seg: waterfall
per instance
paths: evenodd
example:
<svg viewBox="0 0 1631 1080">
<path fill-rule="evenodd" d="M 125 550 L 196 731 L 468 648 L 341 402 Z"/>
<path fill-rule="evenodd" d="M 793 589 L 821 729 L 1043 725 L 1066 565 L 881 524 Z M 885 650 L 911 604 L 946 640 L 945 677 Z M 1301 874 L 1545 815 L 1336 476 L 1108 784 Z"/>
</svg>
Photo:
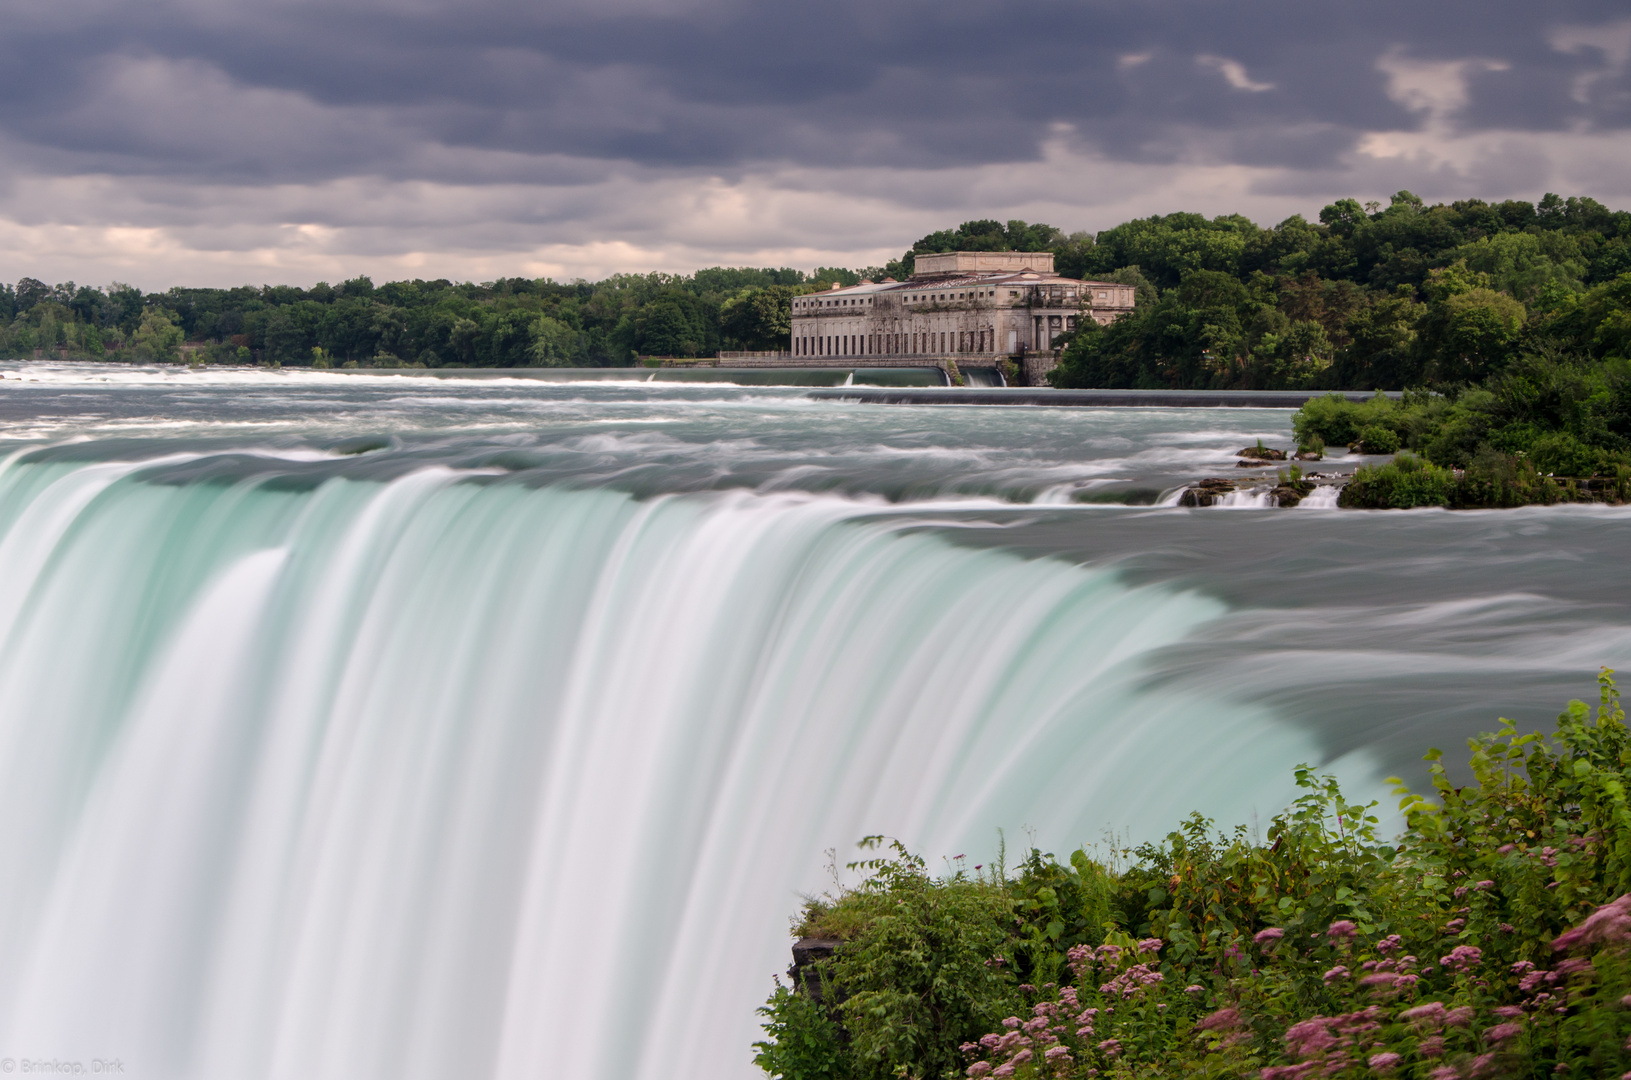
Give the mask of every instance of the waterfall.
<svg viewBox="0 0 1631 1080">
<path fill-rule="evenodd" d="M 1218 600 L 1173 588 L 1129 586 L 1110 571 L 961 546 L 878 504 L 822 495 L 725 492 L 637 498 L 608 489 L 544 487 L 436 465 L 365 481 L 257 452 L 179 455 L 159 462 L 88 461 L 66 452 L 50 459 L 13 456 L 0 477 L 0 1054 L 19 1059 L 120 1059 L 131 1076 L 173 1078 L 750 1078 L 756 1007 L 788 960 L 786 926 L 803 893 L 826 888 L 825 853 L 875 831 L 895 835 L 929 857 L 989 858 L 999 829 L 1062 854 L 1112 828 L 1152 837 L 1195 808 L 1229 823 L 1267 817 L 1290 798 L 1290 766 L 1321 758 L 1314 739 L 1262 710 L 1150 684 L 1142 658 L 1179 642 L 1224 612 Z M 1365 758 L 1339 761 L 1360 791 L 1377 786 Z"/>
</svg>

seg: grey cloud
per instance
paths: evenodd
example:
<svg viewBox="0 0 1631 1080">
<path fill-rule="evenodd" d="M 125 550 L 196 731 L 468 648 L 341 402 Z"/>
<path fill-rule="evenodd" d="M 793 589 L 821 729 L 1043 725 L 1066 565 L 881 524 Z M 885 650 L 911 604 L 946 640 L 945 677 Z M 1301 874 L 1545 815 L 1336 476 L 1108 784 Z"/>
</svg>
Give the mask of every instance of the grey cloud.
<svg viewBox="0 0 1631 1080">
<path fill-rule="evenodd" d="M 1364 129 L 1411 129 L 1422 119 L 1389 95 L 1376 58 L 1392 48 L 1424 60 L 1487 57 L 1507 67 L 1474 75 L 1458 125 L 1539 130 L 1631 124 L 1626 65 L 1584 41 L 1559 49 L 1558 28 L 1612 24 L 1622 10 L 1606 2 L 1318 5 L 1278 0 L 1230 5 L 1066 2 L 1014 5 L 958 0 L 823 3 L 563 4 L 194 4 L 52 9 L 14 0 L 0 57 L 15 93 L 0 126 L 19 141 L 69 156 L 87 168 L 310 180 L 369 171 L 395 177 L 413 176 L 424 145 L 723 169 L 761 160 L 824 166 L 941 166 L 1034 159 L 1053 125 L 1066 124 L 1104 153 L 1140 161 L 1179 160 L 1196 152 L 1309 167 L 1330 163 Z M 1186 131 L 1239 134 L 1197 147 Z M 1149 52 L 1148 62 L 1125 68 L 1117 58 Z M 168 76 L 132 82 L 142 67 Z M 184 104 L 189 79 L 198 99 Z M 1274 131 L 1294 133 L 1275 147 Z"/>
<path fill-rule="evenodd" d="M 301 0 L 161 0 L 140 6 L 111 0 L 0 0 L 0 61 L 8 96 L 0 117 L 0 262 L 40 258 L 69 243 L 79 266 L 98 257 L 97 227 L 155 229 L 151 238 L 120 236 L 129 266 L 286 267 L 332 276 L 349 256 L 385 274 L 436 257 L 476 274 L 503 267 L 672 267 L 738 259 L 867 260 L 965 216 L 1021 216 L 1098 229 L 1136 212 L 1239 209 L 1274 221 L 1346 193 L 1375 198 L 1406 186 L 1430 198 L 1536 196 L 1543 188 L 1631 199 L 1623 131 L 1631 125 L 1631 24 L 1620 0 L 1567 0 L 1542 6 L 1505 0 L 1318 5 L 1289 1 L 1066 0 L 1004 5 L 982 0 L 837 0 L 806 6 L 755 0 Z"/>
</svg>

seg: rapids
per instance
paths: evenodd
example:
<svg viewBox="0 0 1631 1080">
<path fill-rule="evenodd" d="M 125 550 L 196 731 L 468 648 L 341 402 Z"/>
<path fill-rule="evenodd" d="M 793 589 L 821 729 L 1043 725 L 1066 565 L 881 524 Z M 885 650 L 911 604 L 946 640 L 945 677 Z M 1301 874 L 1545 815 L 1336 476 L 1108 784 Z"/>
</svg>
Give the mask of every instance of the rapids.
<svg viewBox="0 0 1631 1080">
<path fill-rule="evenodd" d="M 492 383 L 12 364 L 0 387 L 0 845 L 0 1056 L 23 1062 L 120 1060 L 127 1075 L 158 1078 L 751 1077 L 756 1007 L 787 960 L 787 920 L 865 833 L 890 833 L 930 858 L 988 862 L 1000 840 L 1052 850 L 1158 836 L 1191 810 L 1256 829 L 1292 797 L 1291 768 L 1305 761 L 1336 771 L 1353 793 L 1382 797 L 1383 777 L 1508 715 L 1540 723 L 1605 665 L 1631 657 L 1631 573 L 1620 556 L 1630 516 L 1603 506 L 1457 515 L 1152 506 L 1179 483 L 1234 467 L 1232 451 L 1256 438 L 1285 443 L 1290 414 L 1273 410 L 918 409 L 811 402 L 793 389 Z"/>
</svg>

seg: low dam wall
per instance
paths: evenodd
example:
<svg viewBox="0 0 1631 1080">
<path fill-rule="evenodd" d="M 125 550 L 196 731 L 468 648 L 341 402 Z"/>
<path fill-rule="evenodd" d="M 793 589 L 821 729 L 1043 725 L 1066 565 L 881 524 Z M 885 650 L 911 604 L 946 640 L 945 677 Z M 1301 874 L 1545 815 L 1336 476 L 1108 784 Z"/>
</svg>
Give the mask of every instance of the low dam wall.
<svg viewBox="0 0 1631 1080">
<path fill-rule="evenodd" d="M 1033 388 L 879 388 L 845 387 L 810 391 L 813 398 L 854 401 L 864 403 L 928 405 L 1010 405 L 1108 407 L 1192 407 L 1299 408 L 1311 398 L 1325 396 L 1329 391 L 1202 391 L 1126 390 L 1068 390 Z M 1369 400 L 1374 392 L 1341 391 L 1349 400 Z M 1399 398 L 1400 392 L 1389 392 L 1387 396 Z"/>
</svg>

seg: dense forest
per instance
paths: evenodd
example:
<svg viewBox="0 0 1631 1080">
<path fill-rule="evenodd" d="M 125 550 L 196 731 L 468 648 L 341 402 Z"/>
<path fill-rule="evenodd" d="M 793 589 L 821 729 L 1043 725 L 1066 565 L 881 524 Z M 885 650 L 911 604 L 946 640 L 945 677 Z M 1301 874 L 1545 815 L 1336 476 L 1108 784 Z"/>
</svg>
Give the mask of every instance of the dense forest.
<svg viewBox="0 0 1631 1080">
<path fill-rule="evenodd" d="M 1590 198 L 1428 205 L 1402 191 L 1386 207 L 1343 200 L 1321 210 L 1317 224 L 1296 216 L 1268 229 L 1237 215 L 1209 219 L 1189 212 L 1134 220 L 1093 235 L 1023 222 L 975 221 L 928 235 L 885 267 L 796 269 L 713 268 L 686 275 L 619 275 L 594 283 L 513 278 L 480 284 L 417 280 L 375 285 L 366 277 L 311 287 L 175 288 L 156 294 L 117 284 L 101 288 L 25 280 L 0 288 L 0 356 L 337 366 L 622 366 L 645 356 L 707 357 L 718 350 L 786 347 L 791 296 L 869 277 L 905 276 L 919 253 L 952 250 L 1051 250 L 1060 273 L 1136 284 L 1140 309 L 1104 330 L 1088 322 L 1066 346 L 1056 382 L 1066 386 L 1232 388 L 1359 388 L 1456 385 L 1482 380 L 1523 354 L 1548 351 L 1593 358 L 1624 354 L 1630 335 L 1631 213 L 1611 211 Z"/>
<path fill-rule="evenodd" d="M 1178 214 L 1130 222 L 1099 234 L 1071 269 L 1090 275 L 1119 273 L 1147 281 L 1139 311 L 1101 331 L 1090 324 L 1067 347 L 1055 382 L 1067 386 L 1176 388 L 1446 388 L 1484 381 L 1524 355 L 1567 355 L 1587 361 L 1624 356 L 1631 341 L 1631 277 L 1631 213 L 1610 211 L 1595 200 L 1548 195 L 1538 203 L 1463 201 L 1429 207 L 1409 192 L 1398 192 L 1387 208 L 1345 200 L 1324 208 L 1317 225 L 1296 217 L 1264 230 L 1243 218 Z"/>
</svg>

